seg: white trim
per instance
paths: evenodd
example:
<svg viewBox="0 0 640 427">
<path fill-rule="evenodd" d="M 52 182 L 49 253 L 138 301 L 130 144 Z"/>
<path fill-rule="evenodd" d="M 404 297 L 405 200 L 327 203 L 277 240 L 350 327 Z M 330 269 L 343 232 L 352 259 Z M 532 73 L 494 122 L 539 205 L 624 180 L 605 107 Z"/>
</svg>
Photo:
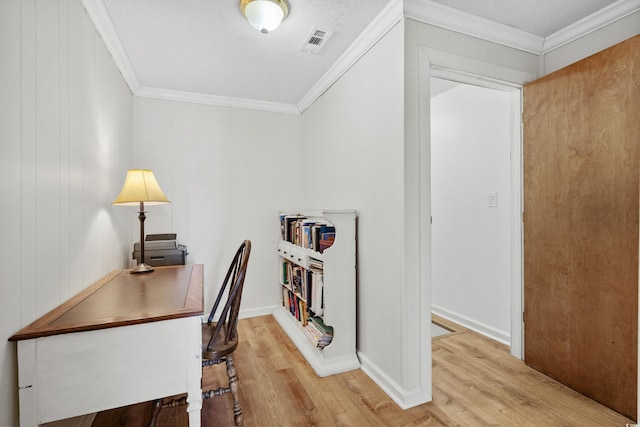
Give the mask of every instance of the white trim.
<svg viewBox="0 0 640 427">
<path fill-rule="evenodd" d="M 299 111 L 295 105 L 265 101 L 203 94 L 199 93 L 158 88 L 145 86 L 140 88 L 134 95 L 141 97 L 193 103 L 217 106 L 248 109 L 293 114 L 299 114 Z"/>
<path fill-rule="evenodd" d="M 141 86 L 134 69 L 130 62 L 125 50 L 110 18 L 110 16 L 102 0 L 82 0 L 83 5 L 111 55 L 117 67 L 120 71 L 131 92 L 135 95 Z"/>
<path fill-rule="evenodd" d="M 619 0 L 619 1 L 597 11 L 583 19 L 560 30 L 546 37 L 543 45 L 542 54 L 545 54 L 577 39 L 585 36 L 601 28 L 640 10 L 640 0 Z"/>
<path fill-rule="evenodd" d="M 416 309 L 418 314 L 417 325 L 409 325 L 409 331 L 414 331 L 417 337 L 409 335 L 408 339 L 419 339 L 418 353 L 419 385 L 421 389 L 419 395 L 431 401 L 432 399 L 432 362 L 431 317 L 431 264 L 422 261 L 432 259 L 431 250 L 431 135 L 431 129 L 430 64 L 427 57 L 421 51 L 418 58 L 418 88 L 419 92 L 418 103 L 418 185 L 418 258 L 417 305 Z M 407 282 L 404 286 L 417 286 Z M 410 365 L 402 367 L 408 372 Z M 427 328 L 428 332 L 426 334 L 423 328 Z"/>
<path fill-rule="evenodd" d="M 428 57 L 431 64 L 430 68 L 431 72 L 437 73 L 437 77 L 441 77 L 450 80 L 495 88 L 499 87 L 510 86 L 514 88 L 518 88 L 525 83 L 532 81 L 538 78 L 536 74 L 483 61 L 461 56 L 454 54 L 434 49 L 427 48 L 423 48 Z"/>
<path fill-rule="evenodd" d="M 511 355 L 523 361 L 524 355 L 524 330 L 523 313 L 524 307 L 523 290 L 524 286 L 523 267 L 523 247 L 524 249 L 522 214 L 523 216 L 523 151 L 522 114 L 522 87 L 511 93 L 511 109 L 510 160 L 511 216 L 510 221 L 511 233 L 511 318 L 510 351 Z"/>
<path fill-rule="evenodd" d="M 361 366 L 361 370 L 379 386 L 398 406 L 404 410 L 429 402 L 430 398 L 424 394 L 423 390 L 418 388 L 410 390 L 406 390 L 390 378 L 387 374 L 368 358 L 364 354 L 359 352 L 358 356 Z"/>
<path fill-rule="evenodd" d="M 544 43 L 543 37 L 480 17 L 428 0 L 406 0 L 404 4 L 404 14 L 408 18 L 468 35 L 518 49 L 529 53 L 540 54 Z"/>
<path fill-rule="evenodd" d="M 509 346 L 511 338 L 507 332 L 501 331 L 480 322 L 474 320 L 461 314 L 450 311 L 433 304 L 431 308 L 433 313 L 443 318 L 458 324 L 466 328 L 474 331 L 489 338 Z"/>
<path fill-rule="evenodd" d="M 302 113 L 347 71 L 373 46 L 392 28 L 403 18 L 402 4 L 402 0 L 392 0 L 383 10 L 365 29 L 338 59 L 320 79 L 302 98 L 297 104 L 298 110 Z"/>
<path fill-rule="evenodd" d="M 522 135 L 521 125 L 511 128 L 511 195 L 512 199 L 511 226 L 511 333 L 506 334 L 437 307 L 431 309 L 443 317 L 459 322 L 470 329 L 478 331 L 510 346 L 512 355 L 522 358 L 523 345 L 522 292 L 523 287 L 522 270 L 522 189 Z M 497 65 L 421 47 L 420 52 L 420 61 L 426 63 L 428 71 L 427 75 L 420 74 L 420 79 L 428 79 L 432 76 L 472 84 L 504 90 L 517 93 L 512 104 L 512 123 L 521 123 L 521 88 L 523 84 L 534 79 L 535 75 L 519 70 L 511 69 Z M 430 97 L 427 85 L 427 94 L 421 82 L 420 97 Z M 426 136 L 420 134 L 420 140 L 423 144 Z M 420 132 L 430 133 L 429 126 Z M 424 292 L 430 291 L 431 283 L 427 287 Z M 430 260 L 426 260 L 431 272 Z M 428 120 L 421 115 L 420 120 Z"/>
<path fill-rule="evenodd" d="M 542 55 L 584 36 L 640 10 L 640 0 L 621 0 L 595 12 L 579 21 L 546 37 L 540 36 L 483 18 L 428 0 L 405 0 L 404 7 L 404 15 L 408 18 L 443 28 L 531 53 Z"/>
<path fill-rule="evenodd" d="M 522 229 L 522 190 L 523 186 L 522 175 L 522 136 L 521 113 L 522 109 L 521 92 L 522 84 L 516 82 L 524 82 L 530 79 L 531 75 L 524 73 L 507 73 L 499 67 L 495 66 L 500 75 L 508 75 L 517 80 L 501 81 L 497 79 L 478 75 L 469 71 L 461 72 L 432 65 L 430 76 L 463 83 L 510 92 L 511 96 L 510 137 L 510 193 L 511 198 L 510 217 L 510 281 L 511 285 L 510 290 L 511 295 L 510 304 L 510 327 L 511 333 L 500 331 L 453 312 L 448 311 L 440 307 L 432 306 L 432 310 L 439 315 L 510 346 L 511 354 L 519 359 L 523 359 L 523 322 L 522 318 L 523 302 L 522 252 L 523 248 Z M 435 58 L 444 59 L 439 53 L 431 51 L 431 55 Z M 456 58 L 446 58 L 450 63 Z M 473 67 L 478 64 L 468 64 Z M 487 69 L 482 66 L 477 69 Z"/>
<path fill-rule="evenodd" d="M 251 318 L 256 317 L 267 315 L 271 315 L 280 305 L 273 305 L 271 306 L 266 306 L 250 309 L 241 309 L 239 312 L 239 319 Z M 208 313 L 205 313 L 205 316 L 208 316 Z"/>
</svg>

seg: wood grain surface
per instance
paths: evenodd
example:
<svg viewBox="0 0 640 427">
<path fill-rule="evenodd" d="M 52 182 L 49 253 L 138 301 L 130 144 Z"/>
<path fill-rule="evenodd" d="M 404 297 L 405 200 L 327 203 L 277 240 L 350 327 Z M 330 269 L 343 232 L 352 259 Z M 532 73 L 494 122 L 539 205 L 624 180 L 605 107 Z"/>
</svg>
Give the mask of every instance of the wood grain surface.
<svg viewBox="0 0 640 427">
<path fill-rule="evenodd" d="M 271 315 L 239 320 L 240 344 L 234 355 L 240 383 L 239 389 L 246 427 L 289 426 L 535 426 L 623 426 L 631 420 L 593 401 L 527 366 L 521 361 L 509 355 L 507 347 L 456 325 L 449 325 L 459 332 L 433 341 L 433 402 L 402 411 L 361 369 L 319 379 Z M 151 407 L 151 401 L 140 404 L 98 413 L 92 427 L 145 426 Z M 234 426 L 231 396 L 226 395 L 205 401 L 202 412 L 202 426 Z M 157 420 L 157 427 L 187 427 L 185 407 L 164 409 Z M 217 370 L 207 369 L 207 376 L 203 380 L 205 384 L 218 384 L 225 380 L 224 366 Z"/>
<path fill-rule="evenodd" d="M 525 86 L 524 92 L 524 248 L 525 360 L 529 365 L 550 376 L 630 417 L 636 417 L 638 285 L 638 243 L 640 159 L 640 35 Z"/>
<path fill-rule="evenodd" d="M 108 328 L 203 314 L 203 265 L 188 265 L 184 266 L 158 267 L 151 273 L 132 274 L 129 270 L 115 270 L 89 287 L 43 316 L 14 335 L 9 339 L 14 341 L 58 334 Z"/>
</svg>

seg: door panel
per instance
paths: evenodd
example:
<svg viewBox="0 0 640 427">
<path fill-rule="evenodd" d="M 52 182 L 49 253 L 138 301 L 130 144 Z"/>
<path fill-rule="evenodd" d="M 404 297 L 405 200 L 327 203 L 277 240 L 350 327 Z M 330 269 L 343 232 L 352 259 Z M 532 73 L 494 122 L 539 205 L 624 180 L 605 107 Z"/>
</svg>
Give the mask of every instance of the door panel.
<svg viewBox="0 0 640 427">
<path fill-rule="evenodd" d="M 640 35 L 527 85 L 523 90 L 524 162 L 524 250 L 525 362 L 530 366 L 631 418 L 636 419 L 637 390 L 638 246 L 640 155 Z"/>
</svg>

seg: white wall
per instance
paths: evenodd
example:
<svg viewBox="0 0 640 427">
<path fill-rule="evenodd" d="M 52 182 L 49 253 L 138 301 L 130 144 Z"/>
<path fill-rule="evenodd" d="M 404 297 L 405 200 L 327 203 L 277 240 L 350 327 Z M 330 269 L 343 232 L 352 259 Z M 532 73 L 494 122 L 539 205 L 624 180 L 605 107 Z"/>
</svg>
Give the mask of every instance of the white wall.
<svg viewBox="0 0 640 427">
<path fill-rule="evenodd" d="M 510 140 L 511 96 L 508 92 L 461 84 L 431 99 L 431 146 L 432 266 L 432 311 L 436 313 L 494 338 L 508 345 L 510 336 L 510 281 L 511 261 L 510 212 L 511 206 L 510 183 Z M 488 193 L 497 193 L 497 207 L 488 207 Z"/>
<path fill-rule="evenodd" d="M 132 126 L 132 97 L 79 0 L 3 0 L 0 4 L 0 144 L 1 201 L 0 228 L 3 241 L 0 250 L 0 426 L 18 426 L 16 344 L 6 340 L 17 331 L 110 271 L 123 266 L 127 250 L 121 237 L 129 235 L 130 221 L 124 210 L 111 206 L 111 202 L 118 194 L 131 158 Z"/>
<path fill-rule="evenodd" d="M 205 268 L 205 310 L 210 309 L 234 252 L 244 238 L 252 240 L 252 249 L 243 296 L 241 315 L 248 316 L 270 313 L 279 302 L 276 248 L 280 233 L 278 211 L 298 208 L 300 200 L 301 177 L 300 152 L 300 116 L 295 115 L 140 98 L 136 98 L 134 104 L 134 167 L 151 168 L 172 204 L 149 207 L 145 226 L 145 233 L 176 232 L 179 240 L 189 248 L 188 263 L 203 263 Z M 136 221 L 134 231 L 138 230 Z"/>
<path fill-rule="evenodd" d="M 303 113 L 302 130 L 302 205 L 307 208 L 356 209 L 358 217 L 358 288 L 357 345 L 364 367 L 376 371 L 379 377 L 388 377 L 391 383 L 402 384 L 401 357 L 399 347 L 401 343 L 402 283 L 404 279 L 403 236 L 404 198 L 403 149 L 403 100 L 402 96 L 403 74 L 403 41 L 404 23 L 399 23 L 310 107 Z"/>
</svg>

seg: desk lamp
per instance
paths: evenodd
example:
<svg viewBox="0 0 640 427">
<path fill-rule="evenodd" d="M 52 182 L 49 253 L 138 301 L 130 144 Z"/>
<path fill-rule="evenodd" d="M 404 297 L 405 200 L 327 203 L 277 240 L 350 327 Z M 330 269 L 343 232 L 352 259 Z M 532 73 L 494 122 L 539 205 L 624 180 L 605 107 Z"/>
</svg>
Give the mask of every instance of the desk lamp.
<svg viewBox="0 0 640 427">
<path fill-rule="evenodd" d="M 133 169 L 128 171 L 123 187 L 120 194 L 112 204 L 124 206 L 139 206 L 140 236 L 140 263 L 130 271 L 134 273 L 152 272 L 154 268 L 144 263 L 144 225 L 145 217 L 144 205 L 155 205 L 171 203 L 164 194 L 160 187 L 151 170 L 137 169 Z"/>
</svg>

